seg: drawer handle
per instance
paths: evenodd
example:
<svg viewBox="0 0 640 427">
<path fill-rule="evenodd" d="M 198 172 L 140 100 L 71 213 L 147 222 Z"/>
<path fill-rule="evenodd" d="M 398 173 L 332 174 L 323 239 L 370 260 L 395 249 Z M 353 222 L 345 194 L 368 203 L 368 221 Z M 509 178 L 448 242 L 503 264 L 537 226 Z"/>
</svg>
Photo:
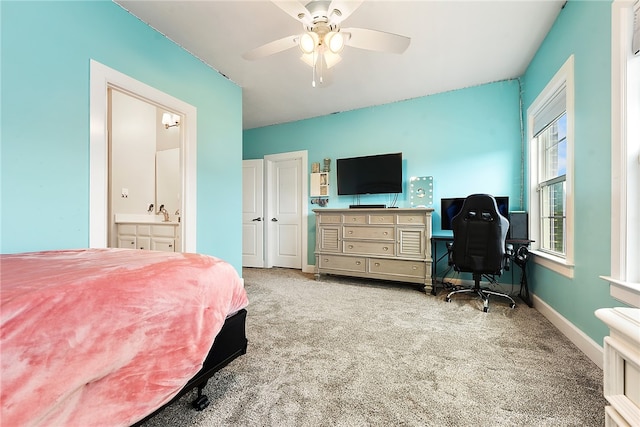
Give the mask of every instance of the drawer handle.
<svg viewBox="0 0 640 427">
<path fill-rule="evenodd" d="M 385 251 L 388 251 L 389 248 L 387 247 L 383 247 L 384 252 Z"/>
<path fill-rule="evenodd" d="M 413 265 L 415 266 L 412 266 L 413 271 L 414 270 L 417 270 L 417 266 Z"/>
<path fill-rule="evenodd" d="M 409 222 L 413 221 L 413 219 L 414 218 L 410 217 L 408 219 Z"/>
<path fill-rule="evenodd" d="M 353 231 L 351 230 L 347 233 L 349 234 L 353 234 Z"/>
<path fill-rule="evenodd" d="M 356 265 L 361 265 L 361 261 L 356 261 Z"/>
<path fill-rule="evenodd" d="M 384 236 L 388 235 L 388 232 L 384 231 L 386 232 L 383 232 L 383 235 L 386 235 Z"/>
<path fill-rule="evenodd" d="M 324 261 L 325 262 L 327 262 L 328 264 L 329 260 L 325 258 Z"/>
<path fill-rule="evenodd" d="M 350 249 L 353 249 L 353 245 L 348 245 L 349 250 Z"/>
<path fill-rule="evenodd" d="M 352 218 L 352 221 L 355 222 L 356 220 L 356 218 Z"/>
<path fill-rule="evenodd" d="M 376 262 L 374 263 L 376 267 L 379 267 L 380 265 L 380 263 L 378 262 Z"/>
</svg>

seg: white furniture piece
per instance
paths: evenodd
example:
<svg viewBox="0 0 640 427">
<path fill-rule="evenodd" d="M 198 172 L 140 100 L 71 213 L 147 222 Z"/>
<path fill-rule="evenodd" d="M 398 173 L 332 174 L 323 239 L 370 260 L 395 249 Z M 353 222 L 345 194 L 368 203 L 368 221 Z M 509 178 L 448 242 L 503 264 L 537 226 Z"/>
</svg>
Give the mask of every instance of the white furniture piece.
<svg viewBox="0 0 640 427">
<path fill-rule="evenodd" d="M 640 309 L 624 307 L 598 309 L 594 314 L 610 328 L 610 335 L 604 338 L 603 377 L 604 396 L 610 405 L 605 407 L 605 427 L 621 426 L 640 426 Z"/>
<path fill-rule="evenodd" d="M 310 189 L 309 193 L 310 197 L 327 197 L 329 194 L 329 172 L 320 172 L 318 173 L 311 173 L 310 180 Z"/>
<path fill-rule="evenodd" d="M 135 215 L 119 214 L 115 216 L 115 221 L 117 229 L 117 247 L 147 250 L 167 251 L 172 252 L 180 251 L 179 222 L 175 221 L 166 222 L 162 220 L 163 216 L 153 215 Z"/>
<path fill-rule="evenodd" d="M 330 274 L 389 280 L 424 284 L 425 288 L 430 291 L 432 286 L 431 277 L 432 258 L 430 241 L 432 228 L 431 217 L 433 209 L 429 208 L 359 208 L 355 209 L 315 209 L 316 219 L 316 258 L 315 275 L 318 280 L 321 274 Z"/>
</svg>

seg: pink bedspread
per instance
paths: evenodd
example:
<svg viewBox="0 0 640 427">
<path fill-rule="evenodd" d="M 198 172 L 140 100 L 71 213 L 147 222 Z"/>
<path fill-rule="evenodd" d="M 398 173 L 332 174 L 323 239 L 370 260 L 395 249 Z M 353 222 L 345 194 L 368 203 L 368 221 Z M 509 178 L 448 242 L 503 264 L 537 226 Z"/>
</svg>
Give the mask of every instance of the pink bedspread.
<svg viewBox="0 0 640 427">
<path fill-rule="evenodd" d="M 118 249 L 89 249 L 2 255 L 0 259 L 1 319 L 0 342 L 1 374 L 1 406 L 0 421 L 3 426 L 46 425 L 51 426 L 131 425 L 171 400 L 200 369 L 205 357 L 227 316 L 246 306 L 248 302 L 241 280 L 232 266 L 222 260 L 202 255 Z"/>
</svg>

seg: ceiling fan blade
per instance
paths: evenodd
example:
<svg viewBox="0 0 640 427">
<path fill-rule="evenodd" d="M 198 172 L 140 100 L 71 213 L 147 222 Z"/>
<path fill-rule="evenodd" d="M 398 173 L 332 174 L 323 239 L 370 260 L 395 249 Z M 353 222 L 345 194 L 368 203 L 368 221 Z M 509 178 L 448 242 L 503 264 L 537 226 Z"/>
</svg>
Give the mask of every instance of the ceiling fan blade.
<svg viewBox="0 0 640 427">
<path fill-rule="evenodd" d="M 243 54 L 242 57 L 247 60 L 253 60 L 262 58 L 288 49 L 294 47 L 298 45 L 297 40 L 299 35 L 292 35 L 271 42 L 248 51 Z"/>
<path fill-rule="evenodd" d="M 345 37 L 345 44 L 352 47 L 369 50 L 400 54 L 404 52 L 409 46 L 411 39 L 401 35 L 374 30 L 359 28 L 343 28 L 340 32 L 349 33 L 351 37 Z"/>
<path fill-rule="evenodd" d="M 339 24 L 346 19 L 362 4 L 364 0 L 333 0 L 330 4 L 328 8 L 328 12 L 329 18 L 332 24 Z M 338 10 L 340 12 L 335 14 L 334 10 Z"/>
<path fill-rule="evenodd" d="M 301 22 L 306 26 L 312 25 L 312 20 L 309 11 L 305 8 L 303 4 L 298 1 L 294 0 L 271 0 L 274 4 L 286 13 L 295 19 Z"/>
</svg>

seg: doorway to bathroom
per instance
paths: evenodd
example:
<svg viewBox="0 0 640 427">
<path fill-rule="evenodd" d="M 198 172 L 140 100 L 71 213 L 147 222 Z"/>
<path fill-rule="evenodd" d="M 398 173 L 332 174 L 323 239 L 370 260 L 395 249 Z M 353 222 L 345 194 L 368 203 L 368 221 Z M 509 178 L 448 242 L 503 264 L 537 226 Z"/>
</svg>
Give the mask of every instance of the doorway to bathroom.
<svg viewBox="0 0 640 427">
<path fill-rule="evenodd" d="M 142 219 L 151 222 L 151 217 L 163 226 L 175 221 L 176 230 L 173 251 L 196 252 L 196 147 L 197 111 L 195 107 L 97 62 L 91 60 L 91 85 L 90 106 L 91 112 L 90 147 L 90 247 L 119 246 L 115 225 L 117 210 L 127 208 L 121 215 L 139 215 L 143 218 L 124 218 L 128 221 Z M 179 178 L 170 178 L 169 196 L 157 191 L 156 169 L 164 163 L 172 163 L 171 155 L 158 159 L 157 152 L 162 143 L 155 141 L 142 149 L 135 143 L 138 138 L 135 127 L 140 125 L 139 121 L 131 120 L 117 129 L 111 128 L 111 120 L 121 112 L 111 109 L 114 94 L 119 99 L 142 107 L 153 123 L 168 131 L 176 128 L 179 135 Z M 117 133 L 125 135 L 125 146 L 135 145 L 140 150 L 150 152 L 149 147 L 154 145 L 152 166 L 133 161 L 123 165 L 115 165 L 116 169 L 124 169 L 124 181 L 112 181 L 111 175 L 116 159 L 112 157 L 111 137 Z M 170 237 L 160 235 L 148 249 L 169 250 Z M 171 206 L 174 200 L 165 204 L 164 210 L 160 210 L 159 199 L 175 199 L 177 209 Z M 136 194 L 143 188 L 150 188 L 153 184 L 154 189 L 137 199 Z M 156 227 L 161 235 L 165 229 Z M 169 219 L 165 224 L 165 213 Z M 152 174 L 143 170 L 153 170 Z"/>
<path fill-rule="evenodd" d="M 180 160 L 182 137 L 180 126 L 182 118 L 166 109 L 113 88 L 108 88 L 108 142 L 109 146 L 108 219 L 108 247 L 182 251 L 181 237 L 182 179 Z"/>
</svg>

